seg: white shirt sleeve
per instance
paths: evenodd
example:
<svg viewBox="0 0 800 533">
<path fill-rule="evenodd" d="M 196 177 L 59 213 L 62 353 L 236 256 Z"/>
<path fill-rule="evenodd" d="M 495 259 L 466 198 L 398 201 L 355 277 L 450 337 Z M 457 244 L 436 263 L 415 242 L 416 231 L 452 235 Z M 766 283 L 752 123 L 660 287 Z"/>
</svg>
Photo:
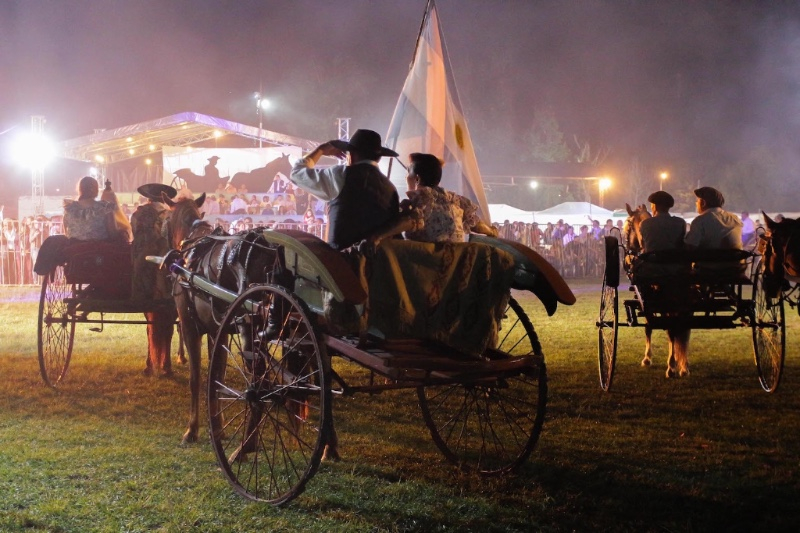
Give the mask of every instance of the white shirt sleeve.
<svg viewBox="0 0 800 533">
<path fill-rule="evenodd" d="M 295 163 L 292 170 L 289 178 L 292 183 L 302 188 L 311 194 L 324 201 L 330 201 L 337 197 L 341 191 L 344 185 L 344 174 L 346 167 L 345 165 L 338 165 L 320 169 L 316 169 L 312 160 L 306 158 L 302 158 Z"/>
</svg>

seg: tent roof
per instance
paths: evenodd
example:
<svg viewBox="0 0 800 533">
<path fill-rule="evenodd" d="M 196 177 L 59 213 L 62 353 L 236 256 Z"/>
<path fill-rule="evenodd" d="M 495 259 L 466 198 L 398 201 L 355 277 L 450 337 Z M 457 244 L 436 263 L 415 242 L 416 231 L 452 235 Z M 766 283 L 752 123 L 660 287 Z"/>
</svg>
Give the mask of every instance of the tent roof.
<svg viewBox="0 0 800 533">
<path fill-rule="evenodd" d="M 535 212 L 538 215 L 560 215 L 587 214 L 612 218 L 614 212 L 588 202 L 565 202 L 544 210 Z"/>
<path fill-rule="evenodd" d="M 603 173 L 597 166 L 586 163 L 562 162 L 533 162 L 524 164 L 521 168 L 510 169 L 506 168 L 493 168 L 482 172 L 484 181 L 495 184 L 512 184 L 515 178 L 526 179 L 542 179 L 546 178 L 563 179 L 577 179 L 582 180 L 602 177 Z"/>
<path fill-rule="evenodd" d="M 68 140 L 62 142 L 60 155 L 66 158 L 89 162 L 96 162 L 98 156 L 102 156 L 102 162 L 108 164 L 160 152 L 162 146 L 185 146 L 217 138 L 226 135 L 235 135 L 279 146 L 298 146 L 305 150 L 309 150 L 316 146 L 315 142 L 194 112 L 185 112 L 153 120 L 107 130 L 99 130 L 92 134 Z"/>
</svg>

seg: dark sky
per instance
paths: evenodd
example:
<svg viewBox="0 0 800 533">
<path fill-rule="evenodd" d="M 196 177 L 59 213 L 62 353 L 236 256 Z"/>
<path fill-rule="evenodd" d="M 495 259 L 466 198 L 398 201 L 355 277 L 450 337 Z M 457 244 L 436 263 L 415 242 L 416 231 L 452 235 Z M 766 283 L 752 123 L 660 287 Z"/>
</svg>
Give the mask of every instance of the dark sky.
<svg viewBox="0 0 800 533">
<path fill-rule="evenodd" d="M 738 159 L 754 146 L 768 145 L 788 180 L 796 178 L 800 134 L 800 2 L 765 1 L 613 0 L 437 0 L 437 6 L 460 95 L 483 173 L 523 172 L 517 161 L 536 108 L 552 109 L 568 141 L 573 137 L 611 149 L 610 172 L 621 172 L 635 155 L 647 169 L 678 167 L 712 172 Z M 385 133 L 408 68 L 425 4 L 424 0 L 93 0 L 0 0 L 0 130 L 30 128 L 30 114 L 46 115 L 48 132 L 58 140 L 91 133 L 93 128 L 111 128 L 190 110 L 256 125 L 257 121 L 252 93 L 260 88 L 277 106 L 265 116 L 265 128 L 321 141 L 336 136 L 336 117 L 352 117 L 351 128 L 366 127 Z"/>
</svg>

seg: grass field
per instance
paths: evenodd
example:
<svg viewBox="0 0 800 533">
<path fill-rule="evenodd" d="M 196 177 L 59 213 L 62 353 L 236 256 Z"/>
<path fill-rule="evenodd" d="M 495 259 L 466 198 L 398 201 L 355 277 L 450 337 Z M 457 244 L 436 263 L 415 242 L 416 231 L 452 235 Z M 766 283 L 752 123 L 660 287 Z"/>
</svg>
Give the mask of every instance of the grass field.
<svg viewBox="0 0 800 533">
<path fill-rule="evenodd" d="M 36 353 L 37 304 L 31 301 L 31 290 L 0 290 L 0 372 L 0 531 L 90 532 L 95 531 L 632 531 L 796 531 L 800 521 L 800 322 L 795 311 L 787 309 L 787 358 L 782 385 L 775 394 L 765 394 L 758 385 L 749 330 L 694 332 L 690 354 L 691 376 L 677 380 L 664 379 L 666 344 L 664 332 L 654 333 L 655 362 L 650 370 L 639 367 L 643 347 L 642 330 L 620 329 L 618 364 L 612 392 L 601 392 L 598 385 L 595 320 L 599 305 L 599 284 L 574 283 L 578 303 L 548 318 L 535 297 L 521 296 L 545 348 L 549 377 L 548 413 L 539 446 L 519 474 L 502 479 L 486 479 L 459 473 L 440 456 L 421 420 L 412 390 L 338 399 L 334 409 L 343 461 L 323 464 L 302 495 L 285 509 L 250 503 L 235 495 L 218 469 L 207 438 L 195 445 L 180 446 L 188 405 L 188 369 L 178 365 L 174 379 L 144 377 L 145 327 L 110 325 L 100 334 L 79 326 L 68 381 L 56 391 L 42 385 Z"/>
</svg>

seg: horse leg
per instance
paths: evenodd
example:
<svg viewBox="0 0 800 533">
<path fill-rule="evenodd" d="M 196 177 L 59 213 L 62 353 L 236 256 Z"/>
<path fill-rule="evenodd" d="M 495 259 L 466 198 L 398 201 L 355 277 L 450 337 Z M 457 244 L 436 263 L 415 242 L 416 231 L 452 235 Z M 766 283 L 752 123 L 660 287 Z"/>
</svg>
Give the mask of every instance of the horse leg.
<svg viewBox="0 0 800 533">
<path fill-rule="evenodd" d="M 676 331 L 671 329 L 667 329 L 668 342 L 668 355 L 666 375 L 667 378 L 676 377 L 677 374 L 676 369 L 677 364 L 676 361 Z"/>
<path fill-rule="evenodd" d="M 191 395 L 188 427 L 182 439 L 182 444 L 198 442 L 199 429 L 199 406 L 201 363 L 201 346 L 202 336 L 198 330 L 193 326 L 183 328 L 185 345 L 189 356 L 190 372 L 190 387 Z M 180 323 L 185 324 L 183 316 Z"/>
<path fill-rule="evenodd" d="M 688 357 L 688 349 L 691 330 L 689 329 L 683 329 L 676 334 L 675 347 L 677 353 L 676 358 L 678 369 L 678 374 L 681 378 L 689 375 Z"/>
<path fill-rule="evenodd" d="M 651 339 L 652 337 L 652 327 L 646 324 L 645 329 L 645 351 L 643 360 L 641 362 L 641 366 L 649 367 L 651 365 L 652 355 Z"/>
<path fill-rule="evenodd" d="M 150 314 L 153 322 L 151 329 L 152 336 L 151 347 L 151 360 L 152 370 L 159 372 L 163 375 L 168 376 L 172 375 L 171 362 L 171 343 L 174 330 L 174 324 L 177 312 L 173 310 L 171 311 L 160 311 Z"/>
<path fill-rule="evenodd" d="M 330 428 L 322 459 L 324 461 L 330 460 L 335 461 L 340 461 L 340 455 L 338 451 L 338 438 L 332 419 L 331 421 Z"/>
</svg>

